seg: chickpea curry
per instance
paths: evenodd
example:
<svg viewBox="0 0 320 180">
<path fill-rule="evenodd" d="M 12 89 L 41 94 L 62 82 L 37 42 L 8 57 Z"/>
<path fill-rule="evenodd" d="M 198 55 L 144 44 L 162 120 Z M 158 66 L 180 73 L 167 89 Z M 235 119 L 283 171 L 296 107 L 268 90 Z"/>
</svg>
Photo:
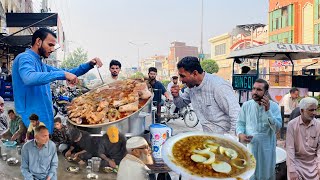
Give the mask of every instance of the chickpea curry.
<svg viewBox="0 0 320 180">
<path fill-rule="evenodd" d="M 249 162 L 247 162 L 247 158 L 245 154 L 241 149 L 231 142 L 220 139 L 220 138 L 208 136 L 190 136 L 180 140 L 174 144 L 172 152 L 174 159 L 174 163 L 188 170 L 191 174 L 196 175 L 203 177 L 220 178 L 236 177 L 236 176 L 241 174 L 247 170 Z"/>
</svg>

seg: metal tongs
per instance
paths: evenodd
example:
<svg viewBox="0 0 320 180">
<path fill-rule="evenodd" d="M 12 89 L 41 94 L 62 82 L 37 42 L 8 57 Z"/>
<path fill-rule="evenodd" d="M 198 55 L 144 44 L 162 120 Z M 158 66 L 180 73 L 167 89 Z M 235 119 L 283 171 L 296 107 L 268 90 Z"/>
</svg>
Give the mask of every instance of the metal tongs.
<svg viewBox="0 0 320 180">
<path fill-rule="evenodd" d="M 96 66 L 99 76 L 102 82 L 103 85 L 104 83 L 104 82 L 100 72 L 98 66 Z"/>
</svg>

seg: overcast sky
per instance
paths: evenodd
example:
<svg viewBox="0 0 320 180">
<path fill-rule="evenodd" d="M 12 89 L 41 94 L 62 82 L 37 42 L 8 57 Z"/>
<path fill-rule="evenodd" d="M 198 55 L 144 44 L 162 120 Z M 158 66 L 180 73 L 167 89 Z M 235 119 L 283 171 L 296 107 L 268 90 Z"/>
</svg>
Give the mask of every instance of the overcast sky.
<svg viewBox="0 0 320 180">
<path fill-rule="evenodd" d="M 132 45 L 128 42 L 139 44 L 149 43 L 147 45 L 140 47 L 140 57 L 144 58 L 155 55 L 168 55 L 170 43 L 174 41 L 183 41 L 188 45 L 200 47 L 201 4 L 201 0 L 93 0 L 49 0 L 49 6 L 53 12 L 58 12 L 63 25 L 67 40 L 72 48 L 80 46 L 87 50 L 90 58 L 97 56 L 107 63 L 112 59 L 119 59 L 125 67 L 137 66 L 138 52 L 137 46 Z M 268 0 L 204 0 L 204 16 L 203 20 L 204 24 L 203 30 L 204 52 L 210 55 L 210 45 L 207 40 L 210 38 L 231 31 L 236 25 L 254 23 L 267 23 L 268 11 Z"/>
</svg>

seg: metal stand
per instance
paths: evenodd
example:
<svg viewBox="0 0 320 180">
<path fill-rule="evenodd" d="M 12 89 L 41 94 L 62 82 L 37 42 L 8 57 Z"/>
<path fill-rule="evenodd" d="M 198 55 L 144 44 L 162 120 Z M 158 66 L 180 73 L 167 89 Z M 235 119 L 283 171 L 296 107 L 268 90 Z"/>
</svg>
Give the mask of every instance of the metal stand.
<svg viewBox="0 0 320 180">
<path fill-rule="evenodd" d="M 280 132 L 280 138 L 283 139 L 284 139 L 284 135 L 286 128 L 285 130 L 284 123 L 284 106 L 281 106 L 281 110 L 282 124 Z"/>
<path fill-rule="evenodd" d="M 157 108 L 153 106 L 152 105 L 152 110 L 151 114 L 152 124 L 155 124 L 155 119 Z"/>
</svg>

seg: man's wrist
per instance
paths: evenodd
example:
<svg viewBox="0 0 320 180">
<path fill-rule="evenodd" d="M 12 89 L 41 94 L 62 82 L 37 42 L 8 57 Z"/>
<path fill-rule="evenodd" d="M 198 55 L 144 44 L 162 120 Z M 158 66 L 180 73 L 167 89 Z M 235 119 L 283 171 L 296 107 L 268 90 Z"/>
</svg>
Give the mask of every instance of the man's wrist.
<svg viewBox="0 0 320 180">
<path fill-rule="evenodd" d="M 238 136 L 238 138 L 240 134 L 244 134 L 244 132 L 236 132 L 236 136 Z"/>
</svg>

